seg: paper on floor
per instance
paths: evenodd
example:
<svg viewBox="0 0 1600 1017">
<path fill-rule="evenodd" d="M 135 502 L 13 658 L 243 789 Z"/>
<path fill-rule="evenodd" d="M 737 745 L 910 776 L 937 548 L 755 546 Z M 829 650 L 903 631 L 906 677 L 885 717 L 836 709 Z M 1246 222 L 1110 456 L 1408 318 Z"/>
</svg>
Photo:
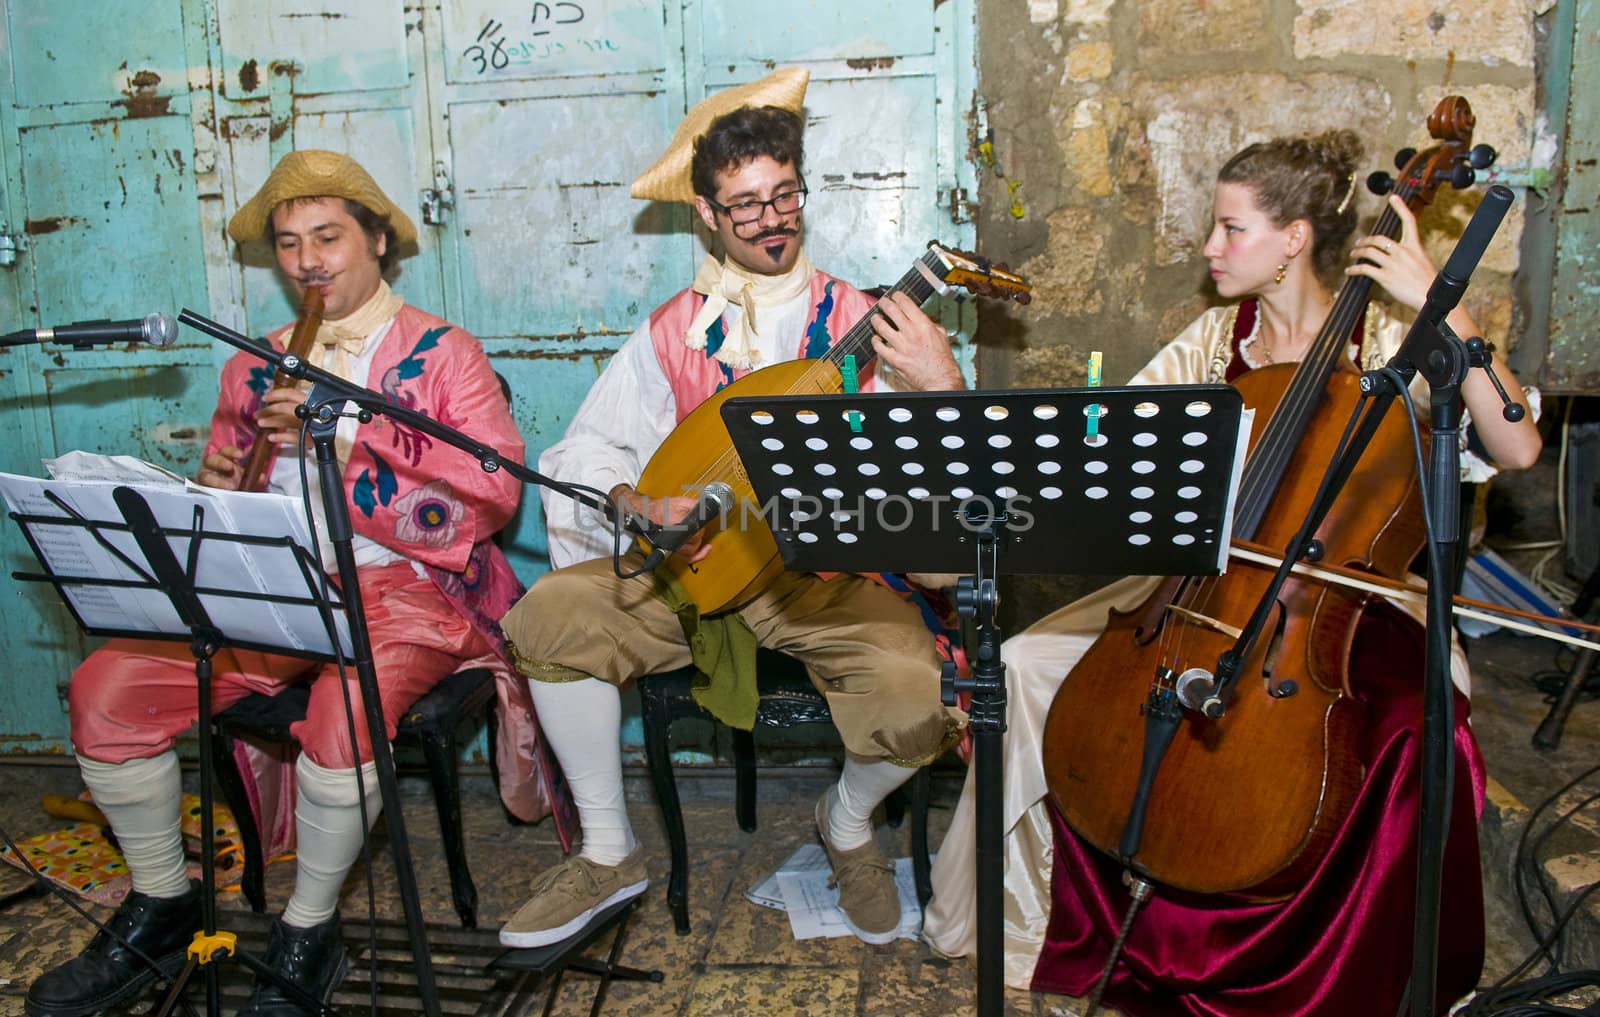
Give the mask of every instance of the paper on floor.
<svg viewBox="0 0 1600 1017">
<path fill-rule="evenodd" d="M 797 940 L 853 935 L 837 905 L 838 890 L 827 886 L 831 871 L 821 844 L 811 843 L 801 846 L 775 871 L 747 890 L 744 896 L 754 904 L 788 912 L 793 933 Z M 920 934 L 921 912 L 917 903 L 910 858 L 897 858 L 895 862 L 895 881 L 901 902 L 901 921 L 896 937 L 914 939 Z"/>
</svg>

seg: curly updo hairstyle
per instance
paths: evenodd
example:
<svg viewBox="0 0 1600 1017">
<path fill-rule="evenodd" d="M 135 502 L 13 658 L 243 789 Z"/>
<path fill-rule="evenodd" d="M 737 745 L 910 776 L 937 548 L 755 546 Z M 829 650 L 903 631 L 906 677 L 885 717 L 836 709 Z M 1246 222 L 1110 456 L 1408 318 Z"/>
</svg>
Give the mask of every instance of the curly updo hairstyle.
<svg viewBox="0 0 1600 1017">
<path fill-rule="evenodd" d="M 1310 222 L 1314 233 L 1313 263 L 1318 273 L 1329 273 L 1341 259 L 1345 245 L 1356 224 L 1352 187 L 1365 150 L 1359 136 L 1347 129 L 1334 129 L 1312 136 L 1280 138 L 1248 146 L 1228 160 L 1218 174 L 1218 182 L 1242 185 L 1251 189 L 1257 206 L 1280 228 L 1300 218 Z"/>
</svg>

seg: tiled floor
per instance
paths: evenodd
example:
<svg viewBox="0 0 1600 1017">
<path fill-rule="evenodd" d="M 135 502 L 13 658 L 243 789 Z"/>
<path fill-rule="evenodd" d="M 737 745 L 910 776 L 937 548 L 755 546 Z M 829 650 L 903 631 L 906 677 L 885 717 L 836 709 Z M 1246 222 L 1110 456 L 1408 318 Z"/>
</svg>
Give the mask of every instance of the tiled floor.
<svg viewBox="0 0 1600 1017">
<path fill-rule="evenodd" d="M 811 807 L 830 776 L 821 770 L 763 770 L 758 833 L 741 833 L 734 820 L 730 776 L 722 771 L 681 780 L 692 857 L 691 934 L 677 936 L 664 901 L 667 856 L 657 814 L 644 779 L 630 779 L 631 813 L 649 851 L 652 889 L 627 933 L 622 963 L 663 971 L 663 982 L 612 984 L 603 1013 L 633 1017 L 759 1015 L 891 1017 L 974 1014 L 974 970 L 969 961 L 945 961 L 915 941 L 870 948 L 851 938 L 796 942 L 783 914 L 747 903 L 741 893 L 812 836 Z M 1531 641 L 1498 636 L 1480 642 L 1473 661 L 1478 679 L 1474 722 L 1498 787 L 1485 820 L 1485 869 L 1491 904 L 1490 976 L 1505 972 L 1530 944 L 1504 886 L 1517 824 L 1544 795 L 1600 757 L 1600 703 L 1581 703 L 1572 716 L 1565 744 L 1555 756 L 1539 756 L 1528 747 L 1528 736 L 1545 709 L 1525 684 L 1528 673 L 1547 666 L 1551 652 Z M 521 903 L 530 876 L 560 856 L 549 824 L 523 827 L 508 824 L 483 779 L 468 780 L 466 816 L 468 852 L 481 897 L 482 935 L 463 948 L 493 956 L 491 930 Z M 72 955 L 90 936 L 88 928 L 61 903 L 42 897 L 0 909 L 0 1017 L 21 1015 L 23 988 L 41 971 Z M 431 800 L 422 781 L 407 779 L 402 787 L 426 919 L 445 928 L 455 924 Z M 77 793 L 76 771 L 71 767 L 0 763 L 0 823 L 14 837 L 51 828 L 38 806 L 41 793 Z M 1579 886 L 1600 868 L 1600 842 L 1593 820 L 1562 843 L 1565 876 Z M 1082 1012 L 1072 999 L 1011 991 L 1005 1013 L 1041 1017 Z M 376 839 L 377 914 L 400 918 L 383 838 Z M 594 982 L 574 976 L 561 989 L 554 1014 L 587 1014 Z M 502 1000 L 485 995 L 466 977 L 446 1012 L 494 1013 Z M 223 927 L 239 928 L 247 944 L 260 933 L 261 920 L 243 917 L 236 893 L 223 896 Z M 943 833 L 956 785 L 937 781 L 931 825 L 934 845 Z M 293 866 L 282 863 L 269 871 L 270 908 L 279 908 L 286 897 Z M 347 919 L 367 913 L 365 885 L 353 880 L 344 903 Z M 899 830 L 881 829 L 884 843 L 903 855 L 909 847 L 909 825 Z M 9 868 L 0 872 L 0 894 L 19 884 Z M 352 1012 L 365 1007 L 365 992 L 349 997 Z M 404 950 L 389 952 L 404 967 Z M 1599 907 L 1585 919 L 1594 929 Z"/>
</svg>

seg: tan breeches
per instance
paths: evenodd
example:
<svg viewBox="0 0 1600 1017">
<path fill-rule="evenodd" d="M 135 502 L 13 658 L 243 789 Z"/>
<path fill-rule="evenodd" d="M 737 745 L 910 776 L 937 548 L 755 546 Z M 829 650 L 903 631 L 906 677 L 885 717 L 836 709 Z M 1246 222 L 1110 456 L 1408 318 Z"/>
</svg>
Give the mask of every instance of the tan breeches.
<svg viewBox="0 0 1600 1017">
<path fill-rule="evenodd" d="M 811 573 L 785 573 L 739 612 L 762 645 L 802 660 L 815 687 L 826 699 L 846 750 L 857 755 L 916 767 L 930 761 L 951 744 L 966 720 L 962 711 L 942 706 L 939 696 L 940 656 L 917 607 L 876 583 L 847 574 L 825 581 Z M 588 675 L 619 685 L 638 677 L 687 666 L 692 660 L 678 619 L 657 595 L 649 575 L 623 580 L 615 577 L 609 557 L 575 565 L 543 575 L 501 622 L 515 649 L 519 666 L 529 678 L 555 682 Z M 543 724 L 560 724 L 559 718 L 543 717 Z"/>
</svg>

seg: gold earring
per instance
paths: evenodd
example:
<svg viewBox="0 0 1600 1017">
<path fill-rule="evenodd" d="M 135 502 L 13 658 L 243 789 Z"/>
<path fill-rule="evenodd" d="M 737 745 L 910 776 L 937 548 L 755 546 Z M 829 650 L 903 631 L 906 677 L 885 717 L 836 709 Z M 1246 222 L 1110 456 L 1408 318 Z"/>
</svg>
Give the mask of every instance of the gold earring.
<svg viewBox="0 0 1600 1017">
<path fill-rule="evenodd" d="M 1281 263 L 1277 268 L 1274 277 L 1274 282 L 1281 284 L 1286 276 L 1288 266 L 1287 263 Z"/>
</svg>

